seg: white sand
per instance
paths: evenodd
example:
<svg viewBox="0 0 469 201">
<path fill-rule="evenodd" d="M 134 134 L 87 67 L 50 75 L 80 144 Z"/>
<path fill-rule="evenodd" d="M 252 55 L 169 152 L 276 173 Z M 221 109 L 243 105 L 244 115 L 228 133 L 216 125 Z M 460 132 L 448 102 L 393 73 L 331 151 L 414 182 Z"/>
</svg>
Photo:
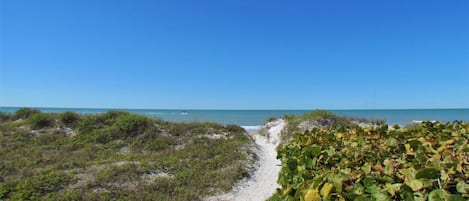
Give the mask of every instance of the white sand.
<svg viewBox="0 0 469 201">
<path fill-rule="evenodd" d="M 254 134 L 255 142 L 259 146 L 256 154 L 259 156 L 258 167 L 253 173 L 251 177 L 244 180 L 237 184 L 233 189 L 233 191 L 225 194 L 208 198 L 207 201 L 264 201 L 273 195 L 279 186 L 277 183 L 278 174 L 281 168 L 281 162 L 275 158 L 277 154 L 276 149 L 280 141 L 280 133 L 285 125 L 285 120 L 280 119 L 269 123 L 263 126 L 268 129 L 268 136 L 262 136 L 258 134 Z"/>
</svg>

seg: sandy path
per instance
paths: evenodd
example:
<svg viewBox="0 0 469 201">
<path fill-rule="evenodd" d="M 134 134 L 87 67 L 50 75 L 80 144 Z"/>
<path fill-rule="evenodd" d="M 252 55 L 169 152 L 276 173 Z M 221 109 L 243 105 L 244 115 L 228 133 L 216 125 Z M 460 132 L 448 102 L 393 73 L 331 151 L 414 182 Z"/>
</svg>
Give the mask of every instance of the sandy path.
<svg viewBox="0 0 469 201">
<path fill-rule="evenodd" d="M 276 159 L 276 148 L 279 142 L 281 131 L 285 125 L 284 120 L 280 119 L 266 125 L 268 129 L 269 137 L 262 136 L 258 134 L 254 134 L 255 141 L 259 148 L 257 154 L 259 158 L 258 167 L 250 178 L 239 183 L 234 187 L 233 191 L 226 194 L 208 198 L 207 201 L 264 201 L 276 192 L 276 188 L 279 187 L 277 183 L 278 174 L 281 168 L 280 161 Z"/>
</svg>

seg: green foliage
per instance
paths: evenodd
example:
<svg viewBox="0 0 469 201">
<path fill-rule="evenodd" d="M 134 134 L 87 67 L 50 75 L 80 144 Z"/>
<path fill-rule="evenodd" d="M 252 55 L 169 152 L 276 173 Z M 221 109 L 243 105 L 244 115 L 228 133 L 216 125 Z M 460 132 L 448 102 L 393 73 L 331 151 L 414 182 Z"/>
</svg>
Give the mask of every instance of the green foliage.
<svg viewBox="0 0 469 201">
<path fill-rule="evenodd" d="M 29 108 L 22 108 L 18 109 L 15 113 L 13 118 L 16 119 L 26 119 L 30 117 L 34 114 L 40 113 L 41 112 L 37 109 Z"/>
<path fill-rule="evenodd" d="M 12 200 L 38 200 L 44 195 L 48 193 L 55 192 L 63 188 L 66 184 L 72 180 L 72 176 L 56 171 L 51 170 L 47 170 L 33 176 L 25 178 L 21 180 L 14 180 L 10 183 L 6 185 L 5 191 L 7 191 L 9 196 Z"/>
<path fill-rule="evenodd" d="M 99 123 L 96 116 L 94 115 L 85 115 L 84 117 L 83 115 L 77 123 L 76 128 L 80 133 L 89 133 L 93 131 L 94 129 L 101 128 L 103 125 Z"/>
<path fill-rule="evenodd" d="M 64 135 L 64 122 L 62 118 L 70 114 L 40 114 L 40 119 L 45 115 L 52 123 L 47 128 L 35 131 L 41 135 L 30 135 L 33 126 L 24 126 L 33 116 L 23 123 L 10 120 L 0 122 L 0 200 L 174 200 L 178 201 L 189 200 L 200 200 L 208 196 L 229 190 L 239 180 L 247 175 L 248 156 L 252 154 L 249 148 L 253 142 L 241 127 L 233 125 L 225 126 L 213 123 L 179 123 L 167 122 L 138 115 L 113 111 L 94 115 L 78 115 L 71 130 L 78 135 Z M 214 139 L 206 137 L 215 133 L 224 133 L 228 138 Z M 180 131 L 179 135 L 173 134 L 175 130 Z"/>
<path fill-rule="evenodd" d="M 388 129 L 387 125 L 374 128 L 363 128 L 357 127 L 345 129 L 333 126 L 329 127 L 315 128 L 301 132 L 296 130 L 292 140 L 279 149 L 278 157 L 283 162 L 278 182 L 283 187 L 269 200 L 303 200 L 307 201 L 324 200 L 469 200 L 469 195 L 466 187 L 469 176 L 469 122 L 458 122 L 442 124 L 438 122 L 425 122 L 412 127 Z"/>
<path fill-rule="evenodd" d="M 33 129 L 39 129 L 53 126 L 55 121 L 52 115 L 47 113 L 38 113 L 34 114 L 26 120 L 31 125 Z"/>
<path fill-rule="evenodd" d="M 228 132 L 239 133 L 245 133 L 246 131 L 245 129 L 240 126 L 236 125 L 226 125 L 226 129 Z"/>
<path fill-rule="evenodd" d="M 161 125 L 164 129 L 168 131 L 168 133 L 174 136 L 189 136 L 202 134 L 211 133 L 216 130 L 222 130 L 226 128 L 222 125 L 214 123 L 207 122 L 203 123 L 198 123 L 192 122 L 190 123 L 182 123 L 178 124 L 170 123 L 166 123 Z"/>
<path fill-rule="evenodd" d="M 153 126 L 153 122 L 147 117 L 141 115 L 131 114 L 124 114 L 126 115 L 121 115 L 116 118 L 114 125 L 113 125 L 119 135 L 123 137 L 131 137 L 136 136 L 143 133 L 152 126 Z"/>
<path fill-rule="evenodd" d="M 80 120 L 80 116 L 77 113 L 73 112 L 68 111 L 61 113 L 59 116 L 60 121 L 65 125 L 70 127 L 74 127 L 76 123 Z"/>
<path fill-rule="evenodd" d="M 105 124 L 106 125 L 111 126 L 115 123 L 118 118 L 119 117 L 124 115 L 128 115 L 131 113 L 124 111 L 115 110 L 112 110 L 108 111 L 99 115 L 97 120 Z"/>
</svg>

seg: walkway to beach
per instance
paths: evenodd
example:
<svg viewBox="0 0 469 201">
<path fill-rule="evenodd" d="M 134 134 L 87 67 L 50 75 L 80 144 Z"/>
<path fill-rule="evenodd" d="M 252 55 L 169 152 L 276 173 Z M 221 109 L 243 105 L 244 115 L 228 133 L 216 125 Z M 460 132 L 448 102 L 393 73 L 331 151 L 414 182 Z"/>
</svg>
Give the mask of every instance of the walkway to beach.
<svg viewBox="0 0 469 201">
<path fill-rule="evenodd" d="M 276 153 L 276 148 L 280 141 L 280 133 L 285 125 L 285 120 L 280 119 L 269 123 L 263 127 L 268 128 L 268 136 L 262 136 L 259 134 L 254 134 L 255 141 L 258 146 L 257 153 L 258 157 L 258 168 L 253 173 L 251 177 L 242 181 L 235 186 L 233 191 L 226 194 L 208 198 L 208 201 L 264 201 L 275 193 L 276 189 L 280 186 L 277 183 L 278 174 L 281 168 L 281 162 L 276 159 L 277 151 Z"/>
</svg>

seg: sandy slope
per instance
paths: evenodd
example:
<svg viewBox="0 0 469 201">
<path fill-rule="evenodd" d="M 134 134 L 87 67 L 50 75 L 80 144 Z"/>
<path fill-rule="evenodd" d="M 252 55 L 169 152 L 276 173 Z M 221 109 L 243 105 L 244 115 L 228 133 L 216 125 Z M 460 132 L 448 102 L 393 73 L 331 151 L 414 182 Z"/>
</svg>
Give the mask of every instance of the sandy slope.
<svg viewBox="0 0 469 201">
<path fill-rule="evenodd" d="M 258 146 L 257 154 L 259 158 L 258 167 L 251 177 L 242 181 L 234 187 L 233 191 L 226 194 L 208 198 L 207 201 L 263 201 L 270 197 L 275 191 L 278 186 L 277 182 L 278 174 L 281 168 L 280 161 L 276 159 L 276 148 L 279 142 L 281 131 L 285 125 L 285 120 L 280 119 L 263 126 L 267 128 L 269 136 L 262 136 L 258 134 L 253 135 Z"/>
</svg>

